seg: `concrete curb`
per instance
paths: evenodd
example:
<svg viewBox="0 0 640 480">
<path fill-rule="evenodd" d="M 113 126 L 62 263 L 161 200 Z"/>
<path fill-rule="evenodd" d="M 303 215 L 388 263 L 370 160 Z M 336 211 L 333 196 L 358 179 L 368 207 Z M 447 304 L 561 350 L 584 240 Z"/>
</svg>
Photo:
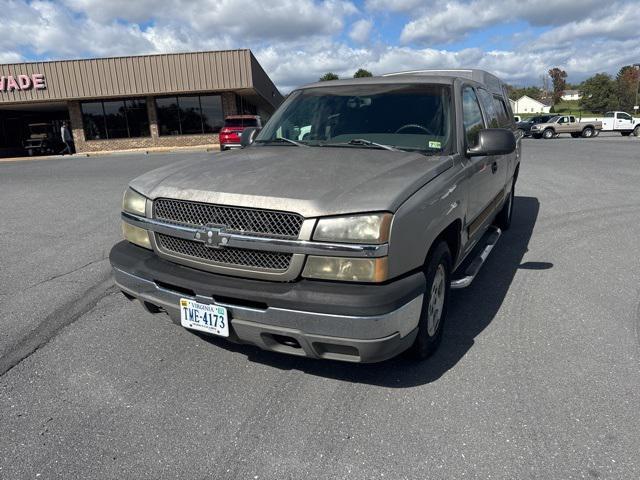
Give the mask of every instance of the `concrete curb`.
<svg viewBox="0 0 640 480">
<path fill-rule="evenodd" d="M 68 158 L 80 158 L 106 156 L 113 156 L 133 154 L 142 154 L 149 155 L 159 153 L 171 153 L 212 152 L 220 152 L 219 143 L 212 145 L 191 147 L 162 147 L 146 149 L 135 149 L 108 151 L 86 152 L 78 153 L 71 155 L 54 155 L 34 156 L 14 157 L 0 158 L 0 163 L 6 163 L 26 161 L 35 161 L 50 160 Z"/>
</svg>

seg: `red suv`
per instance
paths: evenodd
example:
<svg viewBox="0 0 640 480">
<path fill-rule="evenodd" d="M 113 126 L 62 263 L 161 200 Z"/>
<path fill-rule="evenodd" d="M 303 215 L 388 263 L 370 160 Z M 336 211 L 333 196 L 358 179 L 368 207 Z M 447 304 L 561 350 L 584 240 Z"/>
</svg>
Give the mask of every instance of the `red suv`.
<svg viewBox="0 0 640 480">
<path fill-rule="evenodd" d="M 244 129 L 250 127 L 255 127 L 262 128 L 261 119 L 259 115 L 234 115 L 226 117 L 224 125 L 219 134 L 220 147 L 223 151 L 232 148 L 240 148 L 240 141 L 241 135 Z"/>
</svg>

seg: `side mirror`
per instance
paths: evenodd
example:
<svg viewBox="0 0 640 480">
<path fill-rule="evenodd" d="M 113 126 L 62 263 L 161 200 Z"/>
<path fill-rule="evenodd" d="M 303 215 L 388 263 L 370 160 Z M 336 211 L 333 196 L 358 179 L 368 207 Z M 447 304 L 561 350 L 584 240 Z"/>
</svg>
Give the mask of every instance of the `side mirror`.
<svg viewBox="0 0 640 480">
<path fill-rule="evenodd" d="M 240 143 L 242 148 L 248 147 L 253 143 L 256 136 L 259 133 L 260 129 L 256 127 L 249 127 L 244 129 L 241 135 Z"/>
<path fill-rule="evenodd" d="M 467 149 L 467 157 L 495 155 L 504 155 L 514 152 L 516 148 L 515 136 L 511 130 L 496 128 L 484 129 L 478 132 L 478 141 L 477 146 Z"/>
</svg>

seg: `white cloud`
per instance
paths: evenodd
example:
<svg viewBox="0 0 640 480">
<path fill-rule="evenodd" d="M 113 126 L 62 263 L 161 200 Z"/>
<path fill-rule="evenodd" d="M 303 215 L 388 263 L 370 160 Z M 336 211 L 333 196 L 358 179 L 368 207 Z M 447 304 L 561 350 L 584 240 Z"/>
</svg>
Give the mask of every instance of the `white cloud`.
<svg viewBox="0 0 640 480">
<path fill-rule="evenodd" d="M 373 25 L 373 21 L 369 19 L 362 19 L 355 22 L 352 26 L 349 36 L 354 42 L 361 43 L 366 43 L 369 39 Z"/>
<path fill-rule="evenodd" d="M 284 91 L 316 80 L 329 70 L 350 78 L 357 69 L 364 68 L 376 74 L 419 68 L 484 68 L 515 84 L 535 84 L 553 65 L 567 69 L 570 81 L 578 81 L 600 70 L 615 74 L 620 66 L 638 61 L 640 12 L 636 0 L 613 0 L 612 4 L 602 5 L 599 0 L 557 0 L 551 8 L 540 8 L 541 0 L 504 0 L 498 7 L 496 0 L 367 0 L 366 11 L 361 11 L 349 0 L 273 0 L 269 4 L 247 0 L 174 0 L 169 3 L 152 0 L 63 0 L 64 4 L 46 0 L 3 0 L 8 3 L 0 19 L 0 62 L 15 62 L 35 54 L 40 58 L 64 58 L 240 48 L 251 48 L 267 72 Z M 489 28 L 515 21 L 525 22 L 523 31 L 510 37 L 510 44 L 517 46 L 486 51 L 478 47 L 454 51 L 450 48 L 433 48 L 434 42 L 441 44 L 460 39 L 475 29 Z M 379 39 L 380 32 L 397 29 L 397 18 L 409 18 L 402 32 L 403 44 L 392 38 Z M 392 12 L 402 11 L 402 17 L 392 17 Z M 369 41 L 376 28 L 376 43 Z M 546 27 L 543 36 L 539 34 L 540 26 Z"/>
<path fill-rule="evenodd" d="M 19 52 L 11 51 L 3 51 L 5 52 L 0 52 L 0 63 L 16 63 L 24 61 L 24 57 Z"/>
<path fill-rule="evenodd" d="M 572 21 L 566 24 L 555 28 L 545 34 L 545 38 L 554 43 L 571 42 L 583 39 L 595 39 L 603 36 L 609 39 L 627 40 L 631 38 L 637 37 L 640 30 L 640 5 L 636 4 L 630 4 L 611 9 L 604 15 L 592 18 L 588 18 L 578 21 Z M 636 45 L 636 53 L 640 58 L 640 45 Z"/>
<path fill-rule="evenodd" d="M 239 40 L 290 40 L 306 35 L 335 34 L 343 29 L 346 17 L 354 14 L 358 11 L 353 3 L 343 0 L 272 0 L 268 2 L 258 2 L 254 0 L 175 0 L 171 2 L 159 2 L 155 0 L 110 0 L 66 0 L 66 4 L 75 11 L 83 14 L 96 21 L 107 22 L 118 20 L 137 22 L 152 20 L 156 25 L 173 25 L 180 23 L 187 25 L 193 30 L 202 34 L 220 37 L 230 35 Z"/>
<path fill-rule="evenodd" d="M 394 11 L 399 12 L 410 11 L 419 8 L 424 8 L 433 2 L 427 2 L 424 0 L 366 0 L 365 4 L 367 9 L 371 10 L 386 11 Z"/>
<path fill-rule="evenodd" d="M 468 33 L 499 24 L 520 21 L 525 21 L 534 26 L 552 26 L 575 20 L 580 20 L 591 15 L 597 15 L 600 10 L 615 11 L 616 3 L 604 5 L 600 0 L 554 0 L 552 5 L 546 0 L 507 0 L 500 2 L 493 0 L 452 0 L 417 9 L 413 19 L 404 26 L 401 35 L 401 41 L 405 43 L 453 43 L 465 37 Z"/>
</svg>

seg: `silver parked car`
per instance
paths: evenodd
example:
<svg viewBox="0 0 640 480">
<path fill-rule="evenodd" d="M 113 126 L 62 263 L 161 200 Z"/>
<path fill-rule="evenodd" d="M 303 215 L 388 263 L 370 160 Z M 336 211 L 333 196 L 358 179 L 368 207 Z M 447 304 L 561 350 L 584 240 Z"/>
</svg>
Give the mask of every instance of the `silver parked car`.
<svg viewBox="0 0 640 480">
<path fill-rule="evenodd" d="M 486 72 L 473 70 L 407 72 L 380 77 L 316 83 L 293 92 L 256 137 L 255 128 L 243 131 L 243 149 L 221 153 L 212 159 L 166 166 L 133 180 L 124 196 L 122 219 L 125 240 L 112 247 L 110 259 L 117 284 L 128 299 L 139 299 L 150 313 L 166 312 L 183 327 L 274 351 L 308 357 L 359 362 L 383 361 L 408 349 L 418 358 L 427 358 L 439 344 L 447 314 L 450 289 L 469 286 L 502 231 L 510 226 L 520 159 L 520 140 L 514 136 L 513 117 L 502 81 Z"/>
</svg>

